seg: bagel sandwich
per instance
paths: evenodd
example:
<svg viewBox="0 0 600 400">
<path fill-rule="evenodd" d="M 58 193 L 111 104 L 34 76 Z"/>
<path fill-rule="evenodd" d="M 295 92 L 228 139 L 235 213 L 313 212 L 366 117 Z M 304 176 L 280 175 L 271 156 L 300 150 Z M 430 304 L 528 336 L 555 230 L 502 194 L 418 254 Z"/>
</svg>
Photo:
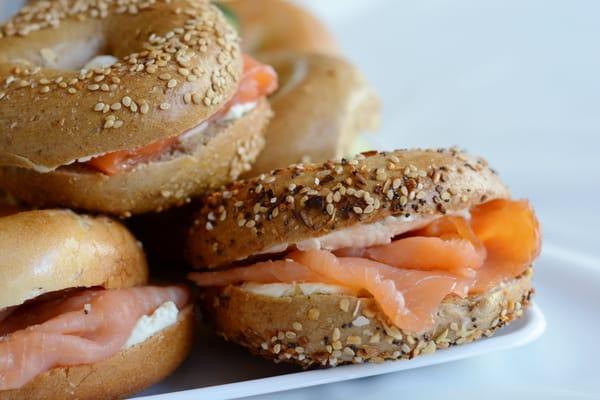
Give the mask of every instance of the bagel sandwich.
<svg viewBox="0 0 600 400">
<path fill-rule="evenodd" d="M 34 2 L 0 27 L 0 186 L 20 199 L 37 206 L 61 206 L 123 216 L 161 210 L 183 204 L 208 189 L 220 186 L 248 170 L 264 145 L 264 132 L 273 113 L 265 97 L 277 88 L 277 78 L 273 69 L 242 53 L 236 31 L 217 8 L 207 0 L 131 0 L 126 3 L 116 0 L 67 0 Z"/>
<path fill-rule="evenodd" d="M 163 287 L 147 286 L 148 273 L 144 254 L 139 244 L 121 224 L 105 217 L 89 217 L 62 210 L 21 211 L 0 217 L 0 386 L 0 399 L 76 399 L 121 398 L 150 386 L 170 374 L 185 359 L 191 348 L 195 317 L 188 290 L 178 286 Z"/>
<path fill-rule="evenodd" d="M 275 69 L 279 79 L 279 88 L 269 99 L 275 115 L 266 132 L 266 146 L 254 164 L 252 170 L 243 176 L 251 177 L 299 162 L 321 162 L 354 154 L 361 143 L 361 134 L 376 131 L 379 126 L 381 106 L 379 97 L 359 70 L 341 56 L 334 36 L 322 22 L 308 11 L 286 0 L 228 0 L 217 3 L 240 31 L 244 50 Z"/>
<path fill-rule="evenodd" d="M 273 171 L 251 180 L 238 181 L 207 197 L 189 232 L 188 251 L 193 265 L 206 271 L 190 273 L 189 278 L 202 288 L 203 304 L 217 331 L 226 339 L 247 347 L 250 351 L 278 362 L 291 362 L 307 367 L 327 367 L 343 364 L 406 359 L 491 335 L 498 329 L 524 314 L 532 295 L 532 263 L 539 254 L 541 243 L 538 221 L 528 201 L 512 199 L 507 188 L 483 159 L 474 158 L 455 149 L 364 152 L 355 158 L 321 164 L 299 164 Z"/>
</svg>

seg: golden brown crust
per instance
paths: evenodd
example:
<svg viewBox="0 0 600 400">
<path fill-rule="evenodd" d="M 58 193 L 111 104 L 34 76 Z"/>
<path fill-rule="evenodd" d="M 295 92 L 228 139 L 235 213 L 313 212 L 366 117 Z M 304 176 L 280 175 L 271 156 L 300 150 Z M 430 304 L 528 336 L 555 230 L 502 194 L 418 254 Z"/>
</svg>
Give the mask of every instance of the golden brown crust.
<svg viewBox="0 0 600 400">
<path fill-rule="evenodd" d="M 359 71 L 349 63 L 342 59 L 334 56 L 294 52 L 279 52 L 260 57 L 261 61 L 273 66 L 277 72 L 281 88 L 269 99 L 276 116 L 267 129 L 265 150 L 261 153 L 248 176 L 254 176 L 301 161 L 321 162 L 349 155 L 358 134 L 375 130 L 379 127 L 380 104 L 379 98 Z"/>
<path fill-rule="evenodd" d="M 56 368 L 38 376 L 20 389 L 0 392 L 0 400 L 61 399 L 91 400 L 96 399 L 120 399 L 140 391 L 158 382 L 173 372 L 189 354 L 193 341 L 194 317 L 193 306 L 189 305 L 181 311 L 177 323 L 161 331 L 142 343 L 121 352 L 107 360 L 89 365 Z"/>
<path fill-rule="evenodd" d="M 147 269 L 145 257 L 140 245 L 125 227 L 113 220 L 103 217 L 93 217 L 77 215 L 70 211 L 58 210 L 40 210 L 23 212 L 0 218 L 0 305 L 0 309 L 21 304 L 25 301 L 46 293 L 77 287 L 101 286 L 109 289 L 141 285 L 147 282 Z"/>
<path fill-rule="evenodd" d="M 98 8 L 93 0 L 66 0 L 51 2 L 39 2 L 27 7 L 0 28 L 0 164 L 51 170 L 81 158 L 124 149 L 131 150 L 164 138 L 176 136 L 197 125 L 219 110 L 236 91 L 241 77 L 243 63 L 237 35 L 219 11 L 207 0 L 177 0 L 169 1 L 128 0 L 126 7 L 118 0 L 104 0 L 105 9 Z M 95 54 L 109 52 L 120 61 L 110 67 L 83 72 L 76 70 Z M 87 60 L 67 60 L 66 56 L 80 54 Z M 197 101 L 185 102 L 185 94 L 196 94 Z"/>
<path fill-rule="evenodd" d="M 255 353 L 275 361 L 292 362 L 306 367 L 317 366 L 332 366 L 351 363 L 380 362 L 386 360 L 407 359 L 457 344 L 467 343 L 485 336 L 490 336 L 497 329 L 522 316 L 533 292 L 530 269 L 520 277 L 480 295 L 472 295 L 464 299 L 453 296 L 444 300 L 435 316 L 435 327 L 421 334 L 405 332 L 393 326 L 382 313 L 373 299 L 344 295 L 304 295 L 276 298 L 256 294 L 238 287 L 231 286 L 221 291 L 211 289 L 205 293 L 204 303 L 219 333 L 228 340 L 243 345 Z"/>
<path fill-rule="evenodd" d="M 313 15 L 299 6 L 285 0 L 227 0 L 220 2 L 231 9 L 240 22 L 242 38 L 242 44 L 245 50 L 252 54 L 282 51 L 294 51 L 333 54 L 337 54 L 339 49 L 335 39 L 324 24 Z"/>
<path fill-rule="evenodd" d="M 252 163 L 264 146 L 264 132 L 272 115 L 267 101 L 263 98 L 254 110 L 237 120 L 209 128 L 215 133 L 204 135 L 192 152 L 177 155 L 167 160 L 141 164 L 133 170 L 110 176 L 74 166 L 65 167 L 49 173 L 42 173 L 18 167 L 0 167 L 0 186 L 27 203 L 39 206 L 60 206 L 124 216 L 162 210 L 188 202 L 190 198 L 231 181 L 250 168 Z"/>
<path fill-rule="evenodd" d="M 461 211 L 491 199 L 509 197 L 509 192 L 484 160 L 471 158 L 456 149 L 444 150 L 399 150 L 391 152 L 367 152 L 352 160 L 292 166 L 249 180 L 237 181 L 226 188 L 207 197 L 195 220 L 189 236 L 188 248 L 194 267 L 219 267 L 285 243 L 293 244 L 305 239 L 316 237 L 360 223 L 369 224 L 391 215 L 419 217 L 442 215 L 448 212 Z"/>
</svg>

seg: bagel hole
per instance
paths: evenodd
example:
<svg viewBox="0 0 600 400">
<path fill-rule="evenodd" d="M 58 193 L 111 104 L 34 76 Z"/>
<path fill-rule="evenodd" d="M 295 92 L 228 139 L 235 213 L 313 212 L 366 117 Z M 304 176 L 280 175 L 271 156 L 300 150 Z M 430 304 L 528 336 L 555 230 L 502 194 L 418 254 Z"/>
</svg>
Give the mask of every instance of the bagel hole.
<svg viewBox="0 0 600 400">
<path fill-rule="evenodd" d="M 105 63 L 98 62 L 91 68 L 97 68 L 112 65 L 116 59 L 112 55 L 101 34 L 95 37 L 70 43 L 67 45 L 63 44 L 59 44 L 53 48 L 45 49 L 40 54 L 45 55 L 44 60 L 48 67 L 54 67 L 65 70 L 80 70 L 85 68 L 88 63 L 95 60 L 106 57 Z M 108 60 L 109 56 L 111 60 Z"/>
</svg>

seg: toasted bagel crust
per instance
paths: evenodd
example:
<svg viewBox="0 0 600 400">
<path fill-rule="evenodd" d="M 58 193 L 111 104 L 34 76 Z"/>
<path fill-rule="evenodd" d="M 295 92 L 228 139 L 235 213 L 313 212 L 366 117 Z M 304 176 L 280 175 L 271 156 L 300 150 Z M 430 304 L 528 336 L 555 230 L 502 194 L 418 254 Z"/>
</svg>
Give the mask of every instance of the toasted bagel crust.
<svg viewBox="0 0 600 400">
<path fill-rule="evenodd" d="M 335 39 L 324 24 L 319 21 L 316 17 L 301 7 L 288 1 L 280 0 L 255 0 L 251 1 L 241 0 L 220 0 L 224 5 L 232 10 L 236 17 L 240 20 L 243 48 L 252 54 L 256 54 L 281 51 L 294 51 L 333 54 L 337 54 L 339 49 Z"/>
<path fill-rule="evenodd" d="M 275 113 L 275 117 L 267 129 L 265 150 L 259 156 L 248 176 L 254 176 L 301 161 L 321 162 L 349 155 L 357 136 L 362 133 L 375 131 L 378 127 L 381 107 L 379 98 L 360 72 L 348 62 L 336 56 L 287 51 L 260 56 L 261 61 L 273 66 L 278 73 L 280 88 L 270 99 L 271 105 Z"/>
<path fill-rule="evenodd" d="M 385 360 L 408 359 L 456 344 L 467 343 L 485 336 L 490 336 L 499 328 L 521 316 L 528 305 L 533 291 L 531 284 L 531 268 L 522 276 L 480 295 L 472 295 L 464 299 L 453 296 L 446 298 L 440 306 L 435 317 L 435 326 L 426 332 L 419 334 L 403 331 L 395 327 L 388 321 L 372 298 L 362 298 L 346 295 L 301 295 L 277 298 L 256 294 L 238 287 L 230 286 L 222 290 L 212 289 L 204 293 L 204 304 L 219 333 L 226 339 L 244 346 L 254 353 L 275 361 L 296 363 L 305 367 L 318 366 L 332 366 L 351 363 L 380 362 Z"/>
<path fill-rule="evenodd" d="M 77 287 L 101 286 L 109 289 L 136 286 L 147 282 L 147 269 L 145 257 L 141 247 L 125 227 L 113 220 L 103 217 L 80 216 L 69 211 L 57 210 L 25 211 L 0 218 L 0 308 L 19 305 L 42 294 Z"/>
<path fill-rule="evenodd" d="M 237 120 L 214 127 L 217 132 L 212 136 L 206 135 L 191 154 L 176 155 L 168 160 L 142 164 L 130 171 L 108 176 L 101 173 L 72 166 L 59 169 L 49 173 L 42 173 L 18 167 L 0 167 L 0 186 L 21 200 L 37 206 L 62 206 L 123 216 L 162 210 L 188 202 L 191 197 L 198 196 L 208 189 L 218 187 L 236 178 L 243 172 L 247 171 L 264 146 L 264 132 L 272 115 L 267 101 L 263 98 L 255 109 Z"/>
<path fill-rule="evenodd" d="M 188 246 L 191 260 L 195 267 L 216 268 L 246 258 L 281 244 L 292 244 L 309 238 L 316 237 L 360 223 L 365 224 L 372 223 L 389 216 L 429 217 L 464 210 L 491 199 L 509 197 L 508 190 L 483 159 L 473 159 L 458 151 L 452 150 L 399 150 L 391 152 L 367 152 L 352 160 L 291 166 L 253 179 L 234 182 L 223 190 L 209 195 L 196 217 L 190 233 Z"/>
<path fill-rule="evenodd" d="M 178 135 L 196 126 L 220 109 L 236 91 L 241 77 L 243 64 L 238 36 L 217 8 L 207 0 L 135 0 L 124 3 L 117 0 L 104 0 L 100 8 L 94 0 L 40 1 L 24 9 L 0 28 L 0 164 L 40 170 L 52 170 L 82 158 L 119 150 L 132 150 L 162 139 Z M 113 66 L 89 71 L 76 70 L 88 60 L 67 60 L 68 56 L 107 54 L 107 50 L 120 60 Z M 184 102 L 184 94 L 199 94 L 200 102 Z"/>
<path fill-rule="evenodd" d="M 38 376 L 21 388 L 16 390 L 0 391 L 0 400 L 61 399 L 91 400 L 96 399 L 120 399 L 140 391 L 160 381 L 174 371 L 189 354 L 193 341 L 194 317 L 193 306 L 189 305 L 181 311 L 175 324 L 164 329 L 145 341 L 121 352 L 104 361 L 87 365 L 55 368 Z"/>
</svg>

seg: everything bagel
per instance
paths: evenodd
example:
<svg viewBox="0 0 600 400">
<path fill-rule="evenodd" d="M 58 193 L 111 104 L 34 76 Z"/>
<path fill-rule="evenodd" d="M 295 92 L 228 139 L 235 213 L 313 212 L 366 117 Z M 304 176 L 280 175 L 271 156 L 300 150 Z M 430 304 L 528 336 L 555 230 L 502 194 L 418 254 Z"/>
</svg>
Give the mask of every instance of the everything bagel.
<svg viewBox="0 0 600 400">
<path fill-rule="evenodd" d="M 0 28 L 0 162 L 4 170 L 11 169 L 8 175 L 22 178 L 21 184 L 31 189 L 28 176 L 38 174 L 35 187 L 48 194 L 47 198 L 34 198 L 37 205 L 63 205 L 116 214 L 138 213 L 166 208 L 179 203 L 209 187 L 227 182 L 248 168 L 262 147 L 262 134 L 271 114 L 268 104 L 259 101 L 276 88 L 276 78 L 270 69 L 242 55 L 237 34 L 218 9 L 207 1 L 187 0 L 132 0 L 125 5 L 119 1 L 65 0 L 52 2 L 41 1 L 24 8 Z M 165 193 L 174 193 L 154 202 L 147 202 L 159 189 L 150 183 L 141 189 L 139 183 L 130 193 L 128 181 L 139 181 L 139 171 L 153 164 L 165 167 L 164 175 L 170 173 L 165 162 L 184 156 L 197 165 L 194 172 L 201 167 L 211 179 L 196 179 L 189 185 L 190 173 L 171 178 L 170 186 L 159 188 Z M 106 201 L 109 196 L 98 195 L 88 203 L 56 194 L 55 179 L 45 179 L 57 173 L 75 175 L 70 181 L 74 192 L 102 192 L 102 187 L 94 186 L 101 178 L 78 178 L 77 174 L 119 176 L 119 183 L 111 185 L 126 202 Z M 195 148 L 182 151 L 182 142 L 193 136 L 198 137 Z M 223 172 L 223 165 L 239 157 L 243 156 L 243 163 Z M 252 141 L 252 148 L 240 150 L 234 144 Z M 12 186 L 8 179 L 0 178 L 0 186 Z M 233 132 L 239 133 L 235 138 L 217 140 Z M 97 55 L 109 55 L 98 60 Z"/>
<path fill-rule="evenodd" d="M 189 274 L 189 278 L 203 289 L 205 307 L 222 336 L 276 362 L 293 362 L 306 367 L 406 359 L 490 335 L 523 314 L 532 294 L 532 263 L 539 254 L 541 245 L 538 221 L 528 201 L 511 199 L 508 189 L 483 159 L 474 158 L 455 149 L 363 152 L 355 158 L 316 164 L 301 164 L 278 169 L 254 179 L 238 181 L 209 196 L 195 218 L 187 243 L 194 267 L 214 270 Z"/>
</svg>

